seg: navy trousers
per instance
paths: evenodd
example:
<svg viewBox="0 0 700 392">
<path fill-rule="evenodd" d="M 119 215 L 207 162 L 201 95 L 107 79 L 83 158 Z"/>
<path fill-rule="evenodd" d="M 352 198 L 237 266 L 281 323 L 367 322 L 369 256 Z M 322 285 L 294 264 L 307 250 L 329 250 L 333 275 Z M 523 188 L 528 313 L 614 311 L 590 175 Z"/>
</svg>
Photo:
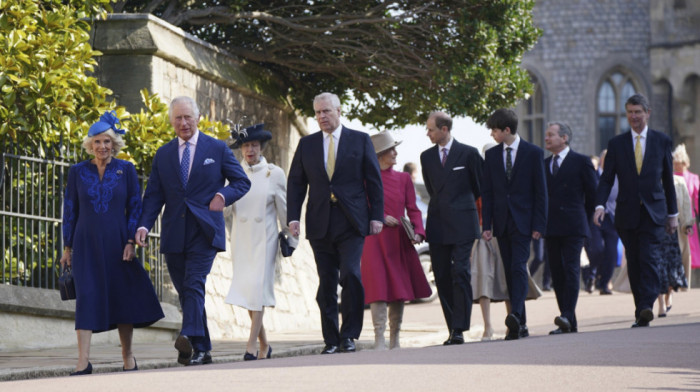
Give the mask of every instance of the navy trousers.
<svg viewBox="0 0 700 392">
<path fill-rule="evenodd" d="M 449 330 L 465 331 L 470 329 L 470 322 L 473 298 L 471 283 L 470 255 L 475 241 L 470 241 L 459 244 L 429 244 L 429 251 L 436 284 L 445 320 Z"/>
<path fill-rule="evenodd" d="M 531 234 L 525 235 L 519 232 L 515 223 L 509 213 L 507 226 L 504 234 L 498 237 L 498 244 L 504 266 L 507 286 L 511 303 L 511 312 L 518 317 L 522 325 L 526 325 L 526 319 L 525 302 L 529 286 L 527 264 L 530 254 Z"/>
<path fill-rule="evenodd" d="M 188 336 L 195 350 L 202 351 L 210 351 L 212 347 L 208 329 L 205 307 L 205 285 L 207 277 L 211 269 L 218 249 L 211 247 L 211 241 L 207 239 L 193 215 L 188 211 L 186 217 L 186 242 L 185 251 L 181 253 L 169 253 L 164 255 L 172 282 L 178 294 L 183 316 L 181 334 Z"/>
<path fill-rule="evenodd" d="M 329 228 L 324 239 L 310 240 L 316 263 L 319 280 L 319 286 L 316 298 L 320 310 L 323 338 L 326 345 L 339 345 L 341 338 L 359 339 L 362 328 L 364 311 L 364 291 L 361 279 L 360 262 L 365 238 L 359 234 L 347 219 L 339 206 L 333 206 L 331 210 Z M 342 317 L 342 325 L 339 329 L 339 312 L 337 288 L 339 283 L 342 288 L 340 310 Z"/>
<path fill-rule="evenodd" d="M 654 223 L 644 206 L 641 205 L 640 222 L 636 228 L 628 229 L 617 227 L 620 238 L 625 248 L 629 281 L 635 304 L 635 318 L 638 318 L 642 309 L 652 309 L 660 291 L 660 279 L 658 269 L 659 262 L 661 255 L 661 245 L 665 228 Z"/>
<path fill-rule="evenodd" d="M 565 317 L 571 324 L 571 328 L 577 329 L 577 324 L 575 310 L 579 294 L 580 286 L 580 261 L 581 251 L 583 247 L 584 237 L 577 236 L 561 237 L 553 236 L 555 237 L 547 237 L 545 241 L 552 277 L 552 282 L 561 316 Z"/>
</svg>

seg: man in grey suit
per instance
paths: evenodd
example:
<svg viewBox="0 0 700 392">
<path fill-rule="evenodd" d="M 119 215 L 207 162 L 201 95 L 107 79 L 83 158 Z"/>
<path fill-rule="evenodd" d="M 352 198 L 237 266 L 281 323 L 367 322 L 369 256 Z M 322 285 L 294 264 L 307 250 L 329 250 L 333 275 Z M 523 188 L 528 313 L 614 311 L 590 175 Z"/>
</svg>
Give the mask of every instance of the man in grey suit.
<svg viewBox="0 0 700 392">
<path fill-rule="evenodd" d="M 463 331 L 469 330 L 472 304 L 472 293 L 470 267 L 470 258 L 474 241 L 480 236 L 479 219 L 475 201 L 480 197 L 480 183 L 483 161 L 477 149 L 460 143 L 451 136 L 452 119 L 446 114 L 441 112 L 432 112 L 427 121 L 428 136 L 435 145 L 422 153 L 420 158 L 424 182 L 430 197 L 426 227 L 426 233 L 434 275 L 443 312 L 449 331 L 449 336 L 444 345 L 460 344 L 464 342 Z"/>
</svg>

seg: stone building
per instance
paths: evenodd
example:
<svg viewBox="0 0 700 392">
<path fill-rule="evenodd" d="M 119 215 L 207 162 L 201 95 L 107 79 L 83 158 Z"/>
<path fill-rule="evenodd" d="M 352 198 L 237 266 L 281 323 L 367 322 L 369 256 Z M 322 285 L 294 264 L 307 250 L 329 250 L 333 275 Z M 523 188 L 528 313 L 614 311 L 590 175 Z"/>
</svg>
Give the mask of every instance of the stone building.
<svg viewBox="0 0 700 392">
<path fill-rule="evenodd" d="M 691 158 L 691 171 L 700 172 L 700 140 L 696 140 L 700 132 L 700 81 L 700 2 L 686 0 L 539 0 L 535 2 L 534 15 L 535 24 L 542 29 L 543 34 L 533 49 L 524 55 L 522 65 L 530 74 L 535 87 L 531 97 L 518 105 L 517 110 L 521 119 L 520 132 L 523 137 L 539 145 L 544 146 L 544 132 L 547 121 L 564 121 L 570 124 L 575 132 L 571 147 L 585 154 L 597 154 L 606 147 L 610 138 L 628 129 L 623 103 L 631 94 L 640 93 L 648 97 L 652 107 L 650 127 L 666 132 L 676 144 L 685 143 Z"/>
</svg>

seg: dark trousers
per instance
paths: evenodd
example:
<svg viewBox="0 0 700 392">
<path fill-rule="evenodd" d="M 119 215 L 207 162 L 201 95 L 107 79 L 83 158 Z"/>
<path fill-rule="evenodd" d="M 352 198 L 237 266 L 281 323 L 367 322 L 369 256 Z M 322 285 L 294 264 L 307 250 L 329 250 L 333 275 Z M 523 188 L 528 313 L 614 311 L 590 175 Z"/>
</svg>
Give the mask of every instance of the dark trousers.
<svg viewBox="0 0 700 392">
<path fill-rule="evenodd" d="M 316 263 L 319 280 L 319 286 L 316 298 L 320 310 L 322 331 L 325 345 L 339 345 L 341 338 L 347 338 L 358 339 L 361 333 L 364 313 L 364 290 L 362 285 L 360 263 L 364 241 L 363 237 L 356 231 L 337 205 L 331 208 L 329 229 L 324 238 L 319 240 L 310 240 Z M 339 283 L 342 287 L 340 310 L 342 317 L 342 325 L 339 329 L 339 312 L 337 288 Z"/>
<path fill-rule="evenodd" d="M 515 223 L 509 213 L 507 226 L 504 234 L 498 237 L 498 244 L 504 266 L 507 286 L 511 303 L 511 312 L 519 318 L 522 326 L 526 324 L 525 302 L 529 286 L 527 264 L 530 254 L 531 234 L 525 235 L 519 232 Z"/>
<path fill-rule="evenodd" d="M 545 243 L 552 276 L 552 282 L 561 316 L 567 318 L 571 324 L 571 328 L 577 328 L 577 323 L 575 313 L 580 287 L 580 263 L 581 251 L 583 247 L 584 237 L 579 236 L 559 237 L 546 237 Z"/>
<path fill-rule="evenodd" d="M 600 227 L 593 224 L 590 225 L 591 237 L 585 241 L 586 249 L 590 264 L 582 270 L 583 282 L 596 281 L 596 289 L 603 289 L 607 288 L 612 276 L 617 263 L 618 253 L 617 249 L 619 237 L 617 232 L 614 226 L 613 215 L 607 213 Z"/>
<path fill-rule="evenodd" d="M 661 255 L 661 244 L 664 234 L 665 227 L 656 225 L 649 215 L 645 207 L 641 205 L 640 224 L 635 229 L 625 229 L 618 227 L 618 232 L 625 248 L 629 281 L 635 304 L 635 318 L 638 318 L 642 309 L 652 309 L 660 291 L 660 281 L 658 266 Z"/>
<path fill-rule="evenodd" d="M 470 324 L 473 296 L 471 284 L 471 275 L 470 258 L 474 240 L 457 244 L 429 244 L 429 249 L 433 271 L 442 309 L 448 329 L 452 330 L 465 331 L 470 329 Z"/>
<path fill-rule="evenodd" d="M 195 350 L 202 351 L 210 351 L 212 347 L 209 335 L 205 306 L 205 285 L 207 276 L 211 270 L 217 250 L 211 246 L 211 242 L 207 239 L 193 215 L 188 211 L 186 217 L 186 242 L 185 251 L 181 253 L 169 253 L 164 255 L 171 280 L 178 294 L 183 316 L 181 334 L 188 336 Z"/>
<path fill-rule="evenodd" d="M 551 287 L 551 273 L 548 259 L 546 253 L 544 249 L 544 238 L 537 239 L 539 240 L 532 239 L 533 253 L 534 257 L 529 267 L 530 275 L 533 277 L 541 265 L 543 266 L 542 283 L 542 287 L 545 288 Z"/>
</svg>

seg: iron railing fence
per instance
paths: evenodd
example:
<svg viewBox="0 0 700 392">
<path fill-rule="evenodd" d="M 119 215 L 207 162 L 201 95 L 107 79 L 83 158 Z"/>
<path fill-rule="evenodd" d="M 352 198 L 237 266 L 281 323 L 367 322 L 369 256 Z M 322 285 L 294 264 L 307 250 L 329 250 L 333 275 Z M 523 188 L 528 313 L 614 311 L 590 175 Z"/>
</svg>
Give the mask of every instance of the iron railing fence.
<svg viewBox="0 0 700 392">
<path fill-rule="evenodd" d="M 52 289 L 58 289 L 57 281 L 60 271 L 60 259 L 63 247 L 62 230 L 62 213 L 64 190 L 69 168 L 74 163 L 88 157 L 81 151 L 72 151 L 56 146 L 40 146 L 42 158 L 31 156 L 20 145 L 7 141 L 1 141 L 0 146 L 0 225 L 2 232 L 0 239 L 1 258 L 0 275 L 0 284 L 4 284 Z M 160 243 L 160 221 L 158 221 L 149 235 L 149 247 L 138 249 L 140 259 L 149 273 L 158 295 L 162 300 L 164 277 L 167 272 L 162 255 L 158 251 Z M 142 190 L 145 186 L 146 179 L 142 177 Z"/>
</svg>

